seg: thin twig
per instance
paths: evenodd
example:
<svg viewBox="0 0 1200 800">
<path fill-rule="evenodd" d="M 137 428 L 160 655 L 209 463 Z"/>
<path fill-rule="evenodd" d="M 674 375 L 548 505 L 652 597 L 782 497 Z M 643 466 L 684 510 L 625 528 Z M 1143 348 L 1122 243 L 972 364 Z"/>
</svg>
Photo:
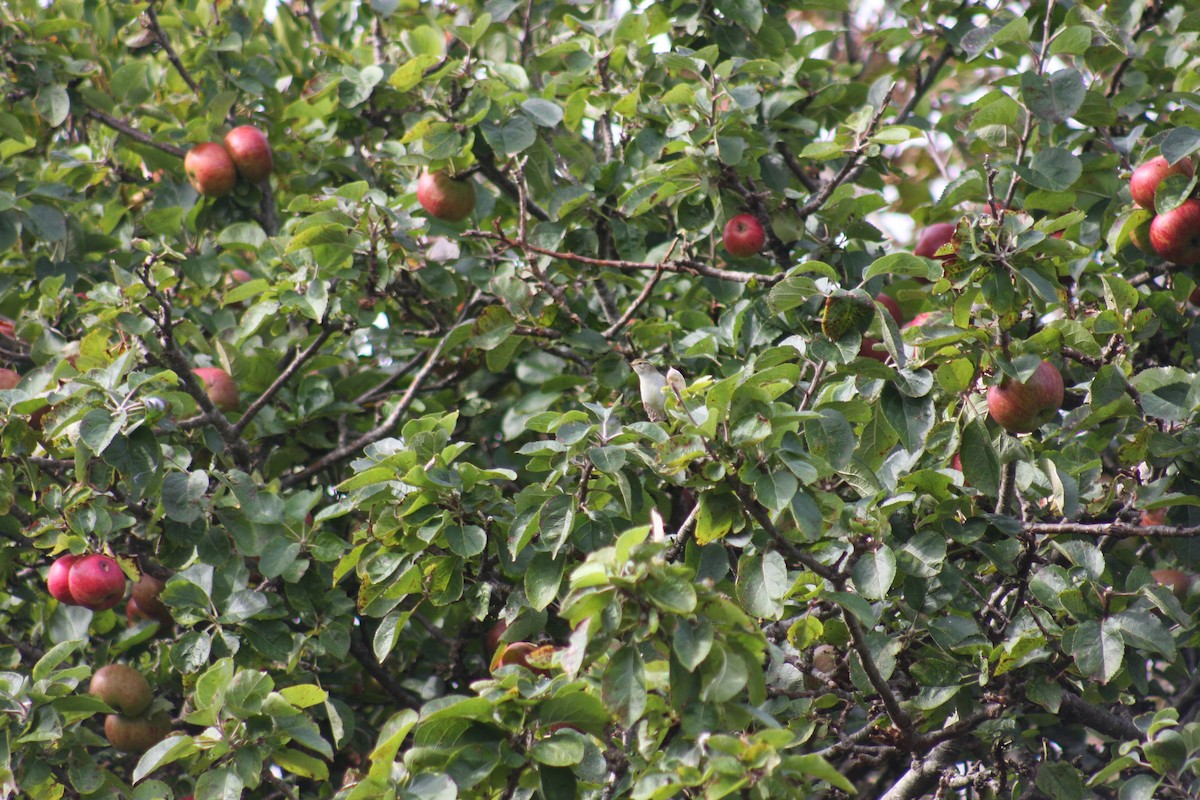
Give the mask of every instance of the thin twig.
<svg viewBox="0 0 1200 800">
<path fill-rule="evenodd" d="M 136 141 L 182 159 L 186 156 L 186 150 L 177 146 L 156 141 L 150 136 L 133 128 L 129 124 L 96 109 L 88 107 L 85 114 L 90 117 Z"/>
<path fill-rule="evenodd" d="M 522 244 L 499 233 L 477 230 L 468 230 L 461 235 L 466 238 L 479 238 L 497 241 L 507 246 L 526 250 L 553 258 L 596 266 L 609 267 L 624 271 L 655 271 L 660 269 L 667 272 L 696 275 L 741 283 L 756 281 L 767 287 L 783 279 L 785 273 L 780 272 L 767 275 L 714 268 L 690 259 L 671 261 L 661 263 L 628 261 L 615 259 L 600 259 L 568 252 L 554 251 L 527 243 Z"/>
<path fill-rule="evenodd" d="M 658 269 L 653 275 L 635 300 L 615 322 L 602 332 L 602 336 L 606 339 L 612 338 L 627 324 L 643 303 L 649 298 L 662 275 L 664 270 Z M 673 242 L 659 264 L 665 263 L 674 251 L 679 241 L 678 236 Z"/>
<path fill-rule="evenodd" d="M 147 6 L 146 13 L 150 28 L 166 54 L 168 59 L 185 82 L 191 89 L 198 99 L 202 99 L 200 90 L 197 84 L 190 75 L 173 48 L 168 38 L 160 25 L 154 5 L 154 0 L 150 1 Z"/>
<path fill-rule="evenodd" d="M 312 358 L 324 343 L 334 333 L 334 328 L 326 325 L 314 340 L 302 351 L 296 354 L 288 365 L 262 394 L 252 402 L 238 421 L 231 426 L 234 433 L 240 435 L 260 411 L 266 406 L 288 381 L 308 360 Z"/>
<path fill-rule="evenodd" d="M 305 14 L 309 21 L 314 40 L 320 44 L 325 44 L 326 40 L 320 26 L 320 20 L 316 12 L 314 0 L 305 0 Z"/>
<path fill-rule="evenodd" d="M 350 457 L 364 448 L 390 435 L 438 364 L 441 356 L 458 326 L 464 320 L 460 317 L 459 322 L 448 331 L 428 354 L 423 365 L 413 378 L 411 383 L 397 404 L 383 421 L 373 429 L 351 441 L 330 451 L 300 472 L 287 475 L 280 481 L 285 488 L 301 483 L 321 471 Z M 473 300 L 464 306 L 464 313 L 474 304 Z"/>
</svg>

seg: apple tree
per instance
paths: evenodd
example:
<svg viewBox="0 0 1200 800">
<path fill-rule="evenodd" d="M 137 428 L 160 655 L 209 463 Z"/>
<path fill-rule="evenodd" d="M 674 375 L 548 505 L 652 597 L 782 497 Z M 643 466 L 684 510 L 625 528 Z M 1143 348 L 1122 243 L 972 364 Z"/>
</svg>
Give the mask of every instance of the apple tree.
<svg viewBox="0 0 1200 800">
<path fill-rule="evenodd" d="M 0 796 L 44 798 L 769 798 L 1192 798 L 1200 791 L 1195 569 L 1200 522 L 1198 278 L 1200 209 L 1192 160 L 1200 145 L 1197 14 L 1187 3 L 715 2 L 211 0 L 0 2 L 0 368 Z"/>
</svg>

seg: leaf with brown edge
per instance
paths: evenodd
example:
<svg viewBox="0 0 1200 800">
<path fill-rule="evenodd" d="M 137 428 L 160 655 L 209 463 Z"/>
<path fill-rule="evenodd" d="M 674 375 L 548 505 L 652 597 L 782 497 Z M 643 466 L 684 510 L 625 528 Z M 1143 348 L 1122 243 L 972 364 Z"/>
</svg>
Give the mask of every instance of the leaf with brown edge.
<svg viewBox="0 0 1200 800">
<path fill-rule="evenodd" d="M 875 312 L 874 306 L 870 299 L 846 292 L 837 291 L 826 298 L 822 319 L 822 331 L 830 340 L 837 341 L 854 329 L 860 333 L 866 330 Z"/>
</svg>

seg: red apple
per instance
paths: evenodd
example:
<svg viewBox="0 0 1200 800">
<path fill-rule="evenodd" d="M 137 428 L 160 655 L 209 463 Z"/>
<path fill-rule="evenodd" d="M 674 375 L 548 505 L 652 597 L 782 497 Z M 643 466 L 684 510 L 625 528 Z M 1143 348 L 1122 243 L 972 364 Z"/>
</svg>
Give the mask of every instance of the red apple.
<svg viewBox="0 0 1200 800">
<path fill-rule="evenodd" d="M 755 255 L 761 251 L 765 243 L 765 233 L 763 227 L 755 217 L 749 214 L 740 214 L 730 219 L 724 227 L 722 243 L 726 251 L 731 255 L 737 258 L 743 258 Z"/>
<path fill-rule="evenodd" d="M 224 145 L 239 174 L 248 181 L 258 184 L 269 176 L 273 168 L 273 161 L 271 148 L 267 138 L 258 128 L 245 124 L 229 131 L 224 138 Z"/>
<path fill-rule="evenodd" d="M 1009 433 L 1030 433 L 1051 418 L 1061 407 L 1064 397 L 1064 386 L 1061 374 L 1053 364 L 1043 360 L 1024 384 L 1005 376 L 999 385 L 988 388 L 987 397 L 990 416 Z"/>
<path fill-rule="evenodd" d="M 1170 589 L 1182 603 L 1187 597 L 1194 577 L 1180 570 L 1171 568 L 1152 570 L 1151 575 L 1157 583 Z"/>
<path fill-rule="evenodd" d="M 0 335 L 10 338 L 15 338 L 15 325 L 13 321 L 4 317 L 0 317 Z"/>
<path fill-rule="evenodd" d="M 924 324 L 934 316 L 934 312 L 922 312 L 917 315 L 907 323 L 903 325 L 903 329 L 908 329 L 918 327 Z"/>
<path fill-rule="evenodd" d="M 1153 526 L 1166 524 L 1167 514 L 1167 508 L 1157 508 L 1159 509 L 1142 510 L 1139 523 L 1143 526 Z"/>
<path fill-rule="evenodd" d="M 112 746 L 119 751 L 129 753 L 142 753 L 165 738 L 171 729 L 170 717 L 164 712 L 160 711 L 151 715 L 140 717 L 132 717 L 116 714 L 106 715 L 104 727 L 105 734 Z"/>
<path fill-rule="evenodd" d="M 507 623 L 503 620 L 499 620 L 489 628 L 485 635 L 485 641 L 486 653 L 491 654 L 495 653 L 501 643 L 501 639 L 508 627 Z"/>
<path fill-rule="evenodd" d="M 476 194 L 474 184 L 469 180 L 457 180 L 444 171 L 424 172 L 418 180 L 417 197 L 420 204 L 432 217 L 451 222 L 459 222 L 467 218 L 474 210 L 476 202 Z"/>
<path fill-rule="evenodd" d="M 239 284 L 248 282 L 253 279 L 251 275 L 247 270 L 240 268 L 235 268 L 228 273 L 227 280 L 227 284 Z"/>
<path fill-rule="evenodd" d="M 1174 209 L 1158 215 L 1151 221 L 1149 235 L 1151 245 L 1157 254 L 1173 264 L 1188 265 L 1200 263 L 1200 200 L 1190 199 Z"/>
<path fill-rule="evenodd" d="M 903 325 L 903 313 L 898 301 L 886 294 L 881 292 L 875 296 L 875 300 L 886 308 L 898 325 Z"/>
<path fill-rule="evenodd" d="M 930 258 L 940 258 L 943 262 L 952 259 L 954 255 L 946 255 L 939 257 L 935 255 L 940 248 L 951 241 L 956 229 L 956 224 L 944 222 L 931 225 L 924 229 L 919 236 L 916 244 L 912 251 L 914 255 Z"/>
<path fill-rule="evenodd" d="M 220 368 L 210 367 L 192 369 L 194 374 L 203 382 L 207 394 L 215 406 L 221 411 L 230 412 L 238 408 L 239 399 L 237 385 L 229 374 Z"/>
<path fill-rule="evenodd" d="M 125 592 L 126 578 L 120 567 L 114 559 L 100 554 L 91 554 L 78 559 L 70 568 L 68 578 L 69 592 L 77 604 L 96 611 L 112 608 L 123 598 Z"/>
<path fill-rule="evenodd" d="M 206 142 L 195 146 L 185 155 L 184 166 L 189 181 L 199 194 L 211 197 L 218 197 L 230 194 L 237 182 L 237 169 L 229 154 L 221 144 L 210 142 Z"/>
<path fill-rule="evenodd" d="M 80 605 L 71 594 L 69 584 L 69 575 L 72 565 L 81 557 L 73 554 L 64 554 L 54 561 L 47 574 L 47 588 L 50 594 L 62 603 L 70 605 Z"/>
<path fill-rule="evenodd" d="M 103 667 L 95 672 L 89 685 L 89 693 L 105 702 L 108 706 L 124 715 L 131 716 L 139 716 L 148 709 L 153 699 L 150 685 L 141 673 L 123 664 L 111 664 Z"/>
<path fill-rule="evenodd" d="M 1171 166 L 1161 154 L 1143 163 L 1133 171 L 1130 182 L 1130 189 L 1133 201 L 1139 206 L 1153 211 L 1155 207 L 1155 196 L 1157 188 L 1164 179 L 1172 175 L 1184 175 L 1190 178 L 1195 173 L 1191 160 L 1185 159 Z"/>
<path fill-rule="evenodd" d="M 7 390 L 15 388 L 19 384 L 21 377 L 18 373 L 11 369 L 5 368 L 0 368 L 0 390 Z"/>
</svg>

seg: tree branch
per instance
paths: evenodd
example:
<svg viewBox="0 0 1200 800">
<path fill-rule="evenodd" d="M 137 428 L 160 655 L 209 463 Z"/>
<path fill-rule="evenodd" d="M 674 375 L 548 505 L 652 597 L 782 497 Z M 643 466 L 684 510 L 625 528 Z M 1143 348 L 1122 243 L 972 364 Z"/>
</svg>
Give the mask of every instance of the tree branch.
<svg viewBox="0 0 1200 800">
<path fill-rule="evenodd" d="M 944 742 L 933 749 L 928 755 L 921 759 L 914 759 L 911 768 L 878 800 L 914 800 L 923 794 L 930 782 L 936 778 L 941 769 L 951 762 L 953 749 L 949 742 Z"/>
<path fill-rule="evenodd" d="M 1125 741 L 1145 741 L 1146 734 L 1132 721 L 1105 708 L 1088 703 L 1070 691 L 1064 691 L 1061 698 L 1060 713 L 1064 720 L 1077 722 L 1114 739 Z"/>
<path fill-rule="evenodd" d="M 1117 538 L 1191 538 L 1200 537 L 1200 526 L 1144 525 L 1115 521 L 1108 523 L 1024 523 L 1021 528 L 1029 533 L 1056 535 L 1081 535 L 1097 537 L 1110 536 Z"/>
<path fill-rule="evenodd" d="M 349 442 L 330 451 L 300 472 L 284 476 L 281 482 L 283 487 L 287 488 L 302 482 L 323 470 L 348 458 L 368 446 L 390 435 L 402 417 L 407 411 L 425 382 L 431 375 L 450 339 L 461 323 L 466 311 L 475 303 L 473 299 L 464 306 L 463 313 L 458 321 L 439 341 L 426 357 L 424 364 L 414 377 L 411 383 L 397 404 L 382 422 L 370 431 Z"/>
<path fill-rule="evenodd" d="M 166 54 L 168 59 L 185 82 L 191 89 L 198 99 L 202 99 L 200 89 L 188 72 L 177 55 L 159 22 L 155 8 L 155 1 L 151 0 L 147 6 L 146 13 L 150 28 Z"/>
<path fill-rule="evenodd" d="M 661 263 L 628 261 L 612 259 L 600 259 L 568 252 L 558 252 L 527 243 L 523 244 L 498 233 L 470 229 L 461 235 L 467 238 L 479 238 L 497 241 L 509 247 L 525 250 L 558 259 L 597 266 L 610 267 L 624 271 L 660 271 L 701 276 L 741 283 L 756 281 L 765 286 L 773 285 L 783 279 L 785 273 L 764 274 L 744 272 L 714 268 L 690 259 L 670 261 Z"/>
<path fill-rule="evenodd" d="M 334 329 L 327 325 L 328 316 L 326 315 L 325 326 L 314 340 L 302 351 L 296 354 L 288 365 L 262 394 L 252 402 L 238 421 L 232 425 L 232 432 L 239 436 L 260 411 L 266 406 L 288 381 L 320 348 L 332 334 Z"/>
<path fill-rule="evenodd" d="M 91 107 L 87 107 L 86 115 L 119 132 L 136 141 L 182 159 L 186 156 L 186 150 L 177 146 L 156 141 L 152 137 L 133 128 L 126 122 Z"/>
</svg>

